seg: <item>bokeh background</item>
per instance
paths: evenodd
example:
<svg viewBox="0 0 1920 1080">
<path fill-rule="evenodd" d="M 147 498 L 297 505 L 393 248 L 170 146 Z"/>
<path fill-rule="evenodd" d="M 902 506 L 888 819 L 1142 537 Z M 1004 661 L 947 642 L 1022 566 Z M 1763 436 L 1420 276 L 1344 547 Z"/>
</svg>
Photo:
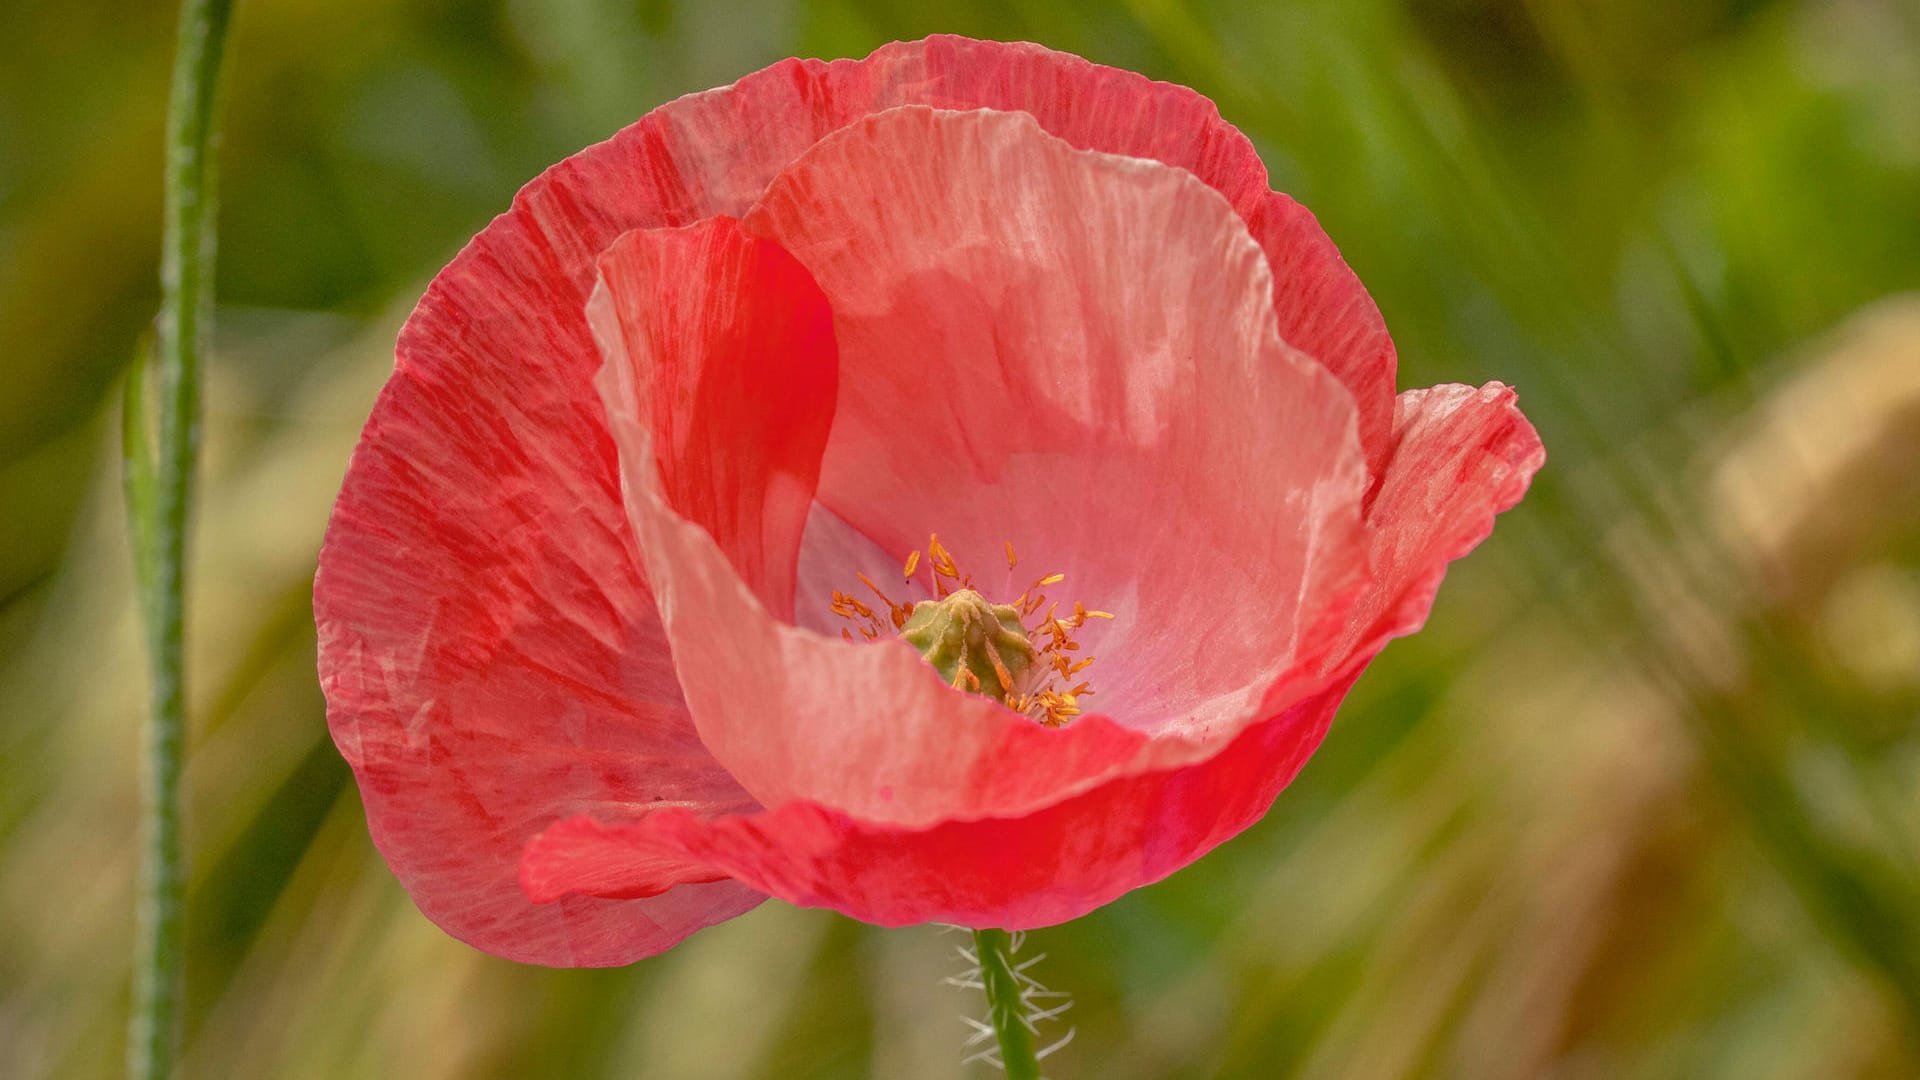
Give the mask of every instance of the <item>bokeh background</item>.
<svg viewBox="0 0 1920 1080">
<path fill-rule="evenodd" d="M 226 77 L 218 311 L 193 588 L 189 1074 L 200 1077 L 979 1078 L 960 1050 L 975 996 L 943 985 L 958 939 L 929 928 L 887 931 L 775 902 L 627 970 L 549 972 L 492 959 L 447 938 L 418 915 L 370 846 L 355 790 L 324 729 L 307 592 L 324 518 L 406 311 L 433 272 L 538 170 L 677 94 L 720 84 L 785 55 L 848 56 L 935 30 L 1033 40 L 1202 89 L 1260 145 L 1277 183 L 1313 208 L 1376 296 L 1400 347 L 1403 385 L 1500 378 L 1516 384 L 1551 453 L 1531 496 L 1449 579 L 1425 633 L 1392 646 L 1355 691 L 1325 747 L 1265 821 L 1192 868 L 1030 943 L 1045 981 L 1074 992 L 1076 1041 L 1049 1064 L 1063 1077 L 1895 1077 L 1920 1075 L 1920 202 L 1920 8 L 1905 0 L 1069 0 L 755 0 L 739 4 L 642 0 L 241 0 Z M 0 1077 L 96 1077 L 118 1070 L 127 988 L 141 683 L 114 445 L 119 384 L 156 305 L 160 135 L 173 5 L 135 0 L 0 5 L 0 1020 Z"/>
</svg>

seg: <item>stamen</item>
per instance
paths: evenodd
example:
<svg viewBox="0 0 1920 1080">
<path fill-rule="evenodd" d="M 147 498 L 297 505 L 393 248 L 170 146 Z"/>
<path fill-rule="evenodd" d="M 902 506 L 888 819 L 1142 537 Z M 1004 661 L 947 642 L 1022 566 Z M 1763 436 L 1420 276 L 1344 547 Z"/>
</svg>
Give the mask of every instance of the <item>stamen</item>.
<svg viewBox="0 0 1920 1080">
<path fill-rule="evenodd" d="M 995 604 L 975 591 L 971 574 L 965 573 L 936 533 L 930 533 L 924 550 L 933 600 L 896 602 L 864 572 L 856 575 L 880 602 L 885 610 L 837 589 L 831 593 L 830 611 L 855 625 L 842 628 L 842 639 L 875 641 L 884 634 L 897 633 L 920 648 L 923 656 L 947 677 L 952 688 L 990 697 L 1050 728 L 1063 726 L 1084 713 L 1077 700 L 1094 692 L 1083 680 L 1064 690 L 1060 688 L 1092 665 L 1095 657 L 1072 658 L 1082 648 L 1074 635 L 1090 618 L 1115 619 L 1113 613 L 1089 609 L 1076 600 L 1067 614 L 1060 615 L 1064 601 L 1051 600 L 1042 590 L 1063 583 L 1067 575 L 1056 571 L 1037 578 L 1009 604 Z M 922 562 L 923 549 L 914 549 L 902 564 L 903 581 L 911 588 Z M 1012 542 L 1003 545 L 1009 572 L 1017 568 L 1019 558 Z"/>
<path fill-rule="evenodd" d="M 928 553 L 936 574 L 941 577 L 959 580 L 960 576 L 957 566 L 946 548 L 940 543 L 936 534 L 930 534 Z"/>
<path fill-rule="evenodd" d="M 894 603 L 886 594 L 872 579 L 862 572 L 856 572 L 856 576 L 885 603 L 891 608 Z"/>
</svg>

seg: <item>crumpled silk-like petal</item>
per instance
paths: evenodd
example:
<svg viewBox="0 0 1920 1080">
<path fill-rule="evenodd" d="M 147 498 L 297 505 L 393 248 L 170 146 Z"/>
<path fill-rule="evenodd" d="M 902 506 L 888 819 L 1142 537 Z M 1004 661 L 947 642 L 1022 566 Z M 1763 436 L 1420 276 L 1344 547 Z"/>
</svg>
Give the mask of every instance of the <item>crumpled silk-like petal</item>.
<svg viewBox="0 0 1920 1080">
<path fill-rule="evenodd" d="M 1018 114 L 907 109 L 882 114 L 832 135 L 787 173 L 743 227 L 800 235 L 836 284 L 828 289 L 845 366 L 834 445 L 850 430 L 840 474 L 905 479 L 866 494 L 859 509 L 923 523 L 945 511 L 962 537 L 1005 528 L 1112 592 L 1120 619 L 1163 635 L 1133 648 L 1140 667 L 1157 651 L 1179 650 L 1157 669 L 1197 734 L 1220 715 L 1241 723 L 1266 690 L 1254 678 L 1287 657 L 1303 616 L 1292 603 L 1326 604 L 1322 580 L 1344 583 L 1357 571 L 1358 502 L 1366 481 L 1345 392 L 1316 364 L 1289 354 L 1272 327 L 1265 263 L 1224 200 L 1179 169 L 1073 150 Z M 659 593 L 677 670 L 706 746 L 764 804 L 807 799 L 872 819 L 907 824 L 1020 812 L 1120 768 L 1140 740 L 1093 716 L 1052 732 L 979 697 L 953 693 L 899 641 L 856 647 L 784 624 L 755 609 L 673 499 L 678 480 L 648 445 L 662 436 L 623 388 L 684 363 L 728 363 L 732 356 L 666 357 L 679 343 L 634 338 L 623 304 L 651 304 L 645 292 L 602 287 L 588 308 L 609 358 L 603 384 L 647 575 Z M 997 353 L 1000 382 L 948 390 L 927 415 L 894 390 L 899 369 L 949 385 L 982 346 Z M 1267 618 L 1224 628 L 1181 587 L 1204 594 L 1219 585 L 1272 594 Z M 1020 214 L 980 214 L 990 194 L 1017 182 L 1025 193 Z M 1182 524 L 1155 542 L 1132 527 L 1140 516 Z M 765 383 L 769 407 L 802 408 L 805 397 Z M 1116 560 L 1112 537 L 1131 530 L 1136 554 Z M 920 289 L 896 298 L 875 281 L 919 282 Z M 1270 491 L 1240 491 L 1253 469 L 1268 477 Z M 977 443 L 997 437 L 1006 452 L 993 458 Z M 1190 674 L 1195 658 L 1217 665 L 1221 673 Z M 904 221 L 874 214 L 881 206 L 903 207 Z M 1092 541 L 1089 549 L 1060 543 L 1060 534 Z M 1128 639 L 1112 641 L 1128 671 Z"/>
<path fill-rule="evenodd" d="M 1284 340 L 1325 364 L 1353 393 L 1370 470 L 1379 475 L 1392 423 L 1396 360 L 1393 345 L 1376 306 L 1311 213 L 1287 196 L 1270 190 L 1268 173 L 1251 142 L 1195 90 L 1026 43 L 1001 43 L 938 34 L 921 41 L 888 44 L 861 61 L 783 61 L 724 90 L 684 98 L 650 116 L 649 146 L 660 146 L 675 164 L 675 174 L 657 179 L 668 206 L 684 201 L 690 215 L 743 214 L 777 172 L 830 132 L 869 114 L 905 104 L 952 110 L 983 108 L 1028 113 L 1047 131 L 1077 148 L 1150 159 L 1189 171 L 1228 198 L 1273 266 L 1273 307 Z"/>
<path fill-rule="evenodd" d="M 1073 150 L 1020 113 L 902 108 L 879 114 L 826 138 L 773 183 L 743 227 L 778 240 L 812 271 L 832 301 L 842 367 L 840 403 L 819 486 L 821 503 L 900 559 L 936 530 L 967 567 L 985 567 L 988 595 L 1010 600 L 1021 590 L 1000 554 L 1009 541 L 1035 571 L 1067 575 L 1046 592 L 1116 614 L 1081 631 L 1100 712 L 1132 727 L 1202 736 L 1250 711 L 1267 673 L 1290 665 L 1308 632 L 1358 581 L 1359 501 L 1368 480 L 1354 437 L 1351 396 L 1274 333 L 1267 264 L 1225 202 L 1182 170 Z"/>
<path fill-rule="evenodd" d="M 517 884 L 517 864 L 527 838 L 557 817 L 586 812 L 627 814 L 647 805 L 679 805 L 714 814 L 753 807 L 751 796 L 705 751 L 684 708 L 650 593 L 630 555 L 611 446 L 570 339 L 575 335 L 565 302 L 572 285 L 549 258 L 496 263 L 483 257 L 503 233 L 524 246 L 536 244 L 525 222 L 509 222 L 429 293 L 400 339 L 400 366 L 367 425 L 330 523 L 315 588 L 321 678 L 333 737 L 356 773 L 374 841 L 423 912 L 455 936 L 500 956 L 563 966 L 618 964 L 661 951 L 692 931 L 750 909 L 762 897 L 730 882 L 692 886 L 631 903 L 582 898 L 541 906 L 531 905 Z M 545 220 L 545 235 L 557 235 L 570 218 Z"/>
<path fill-rule="evenodd" d="M 723 219 L 686 230 L 630 233 L 602 259 L 602 280 L 587 309 L 608 361 L 600 382 L 622 461 L 637 542 L 656 590 L 674 661 L 705 746 L 757 798 L 769 802 L 830 795 L 876 817 L 919 815 L 928 820 L 967 810 L 967 799 L 1020 805 L 1128 757 L 1143 740 L 1103 722 L 1071 734 L 1047 731 L 985 699 L 952 691 L 906 646 L 896 641 L 859 647 L 795 627 L 775 616 L 741 579 L 736 538 L 699 514 L 709 495 L 685 501 L 687 488 L 729 480 L 749 493 L 770 487 L 753 472 L 783 473 L 795 484 L 809 484 L 821 457 L 818 440 L 808 462 L 745 455 L 719 470 L 700 457 L 665 454 L 656 448 L 673 434 L 668 415 L 652 406 L 672 389 L 723 387 L 736 406 L 713 414 L 711 437 L 744 451 L 770 426 L 823 431 L 833 409 L 831 354 L 796 353 L 764 337 L 753 316 L 782 306 L 744 294 L 703 303 L 713 321 L 696 320 L 706 333 L 686 334 L 687 322 L 658 314 L 685 309 L 684 301 L 657 302 L 676 285 L 644 277 L 648 248 L 702 245 L 712 236 L 804 272 L 773 244 L 746 237 Z M 792 520 L 776 529 L 791 538 L 807 513 L 800 500 L 787 501 Z M 938 733 L 937 745 L 897 736 L 910 723 Z M 948 801 L 929 811 L 929 793 L 944 793 Z M 790 568 L 795 549 L 772 556 Z M 710 500 L 728 502 L 738 490 Z"/>
<path fill-rule="evenodd" d="M 1160 739 L 1136 760 L 1154 762 L 1144 771 L 1114 779 L 1018 818 L 947 822 L 917 830 L 867 821 L 812 803 L 797 803 L 707 821 L 676 810 L 641 820 L 574 818 L 547 829 L 528 848 L 529 894 L 554 899 L 605 886 L 604 879 L 572 878 L 567 866 L 655 863 L 670 870 L 656 879 L 642 870 L 620 887 L 690 880 L 686 875 L 722 872 L 796 904 L 828 907 L 889 926 L 931 921 L 1025 929 L 1065 921 L 1182 867 L 1257 820 L 1317 747 L 1348 688 L 1387 640 L 1419 628 L 1447 565 L 1488 536 L 1495 515 L 1517 503 L 1545 457 L 1537 434 L 1519 413 L 1512 390 L 1491 383 L 1481 388 L 1450 385 L 1401 394 L 1388 470 L 1370 509 L 1368 542 L 1375 578 L 1354 607 L 1338 648 L 1325 657 L 1319 687 L 1253 724 L 1215 754 L 1195 758 L 1193 745 L 1176 736 Z"/>
<path fill-rule="evenodd" d="M 1398 396 L 1387 470 L 1368 505 L 1367 518 L 1370 574 L 1375 582 L 1349 613 L 1346 630 L 1334 655 L 1371 656 L 1391 638 L 1411 634 L 1423 625 L 1448 564 L 1470 551 L 1491 534 L 1496 515 L 1518 503 L 1545 459 L 1545 449 L 1535 429 L 1519 411 L 1516 391 L 1496 381 L 1481 387 L 1447 384 L 1405 391 Z"/>
<path fill-rule="evenodd" d="M 662 500 L 683 519 L 705 530 L 758 601 L 776 620 L 791 621 L 798 554 L 834 412 L 837 364 L 829 303 L 807 270 L 776 244 L 743 235 L 734 219 L 721 217 L 680 229 L 637 230 L 621 237 L 599 258 L 600 286 L 589 302 L 589 320 L 607 360 L 609 412 L 645 429 Z"/>
<path fill-rule="evenodd" d="M 810 802 L 792 802 L 764 812 L 708 820 L 670 810 L 636 822 L 602 822 L 585 816 L 557 823 L 530 844 L 522 871 L 531 896 L 547 900 L 597 888 L 643 888 L 686 879 L 676 875 L 722 872 L 795 904 L 832 908 L 861 920 L 894 927 L 932 921 L 1023 930 L 1070 920 L 1175 871 L 1258 820 L 1318 746 L 1350 678 L 1243 732 L 1213 756 L 1195 765 L 1150 771 L 1117 779 L 1022 817 L 945 821 L 921 829 L 867 822 Z M 606 867 L 633 867 L 631 879 L 605 876 Z M 592 868 L 593 877 L 573 876 L 575 867 Z M 653 867 L 667 868 L 666 876 L 648 876 Z"/>
</svg>

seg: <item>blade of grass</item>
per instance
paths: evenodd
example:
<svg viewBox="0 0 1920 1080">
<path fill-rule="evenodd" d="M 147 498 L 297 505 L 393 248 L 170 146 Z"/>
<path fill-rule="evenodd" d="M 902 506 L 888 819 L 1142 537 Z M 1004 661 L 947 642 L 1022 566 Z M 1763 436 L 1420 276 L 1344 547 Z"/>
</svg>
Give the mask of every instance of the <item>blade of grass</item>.
<svg viewBox="0 0 1920 1080">
<path fill-rule="evenodd" d="M 150 716 L 146 734 L 141 857 L 134 964 L 134 994 L 127 1049 L 128 1075 L 145 1080 L 164 1080 L 173 1073 L 178 1055 L 183 982 L 184 936 L 183 908 L 184 876 L 180 807 L 185 735 L 184 580 L 190 500 L 199 433 L 199 365 L 209 335 L 214 247 L 212 135 L 215 88 L 232 7 L 231 0 L 185 0 L 181 8 L 167 121 L 160 313 L 154 361 L 158 382 L 153 443 L 147 443 L 143 371 L 129 378 L 123 432 L 129 437 L 127 491 L 143 627 L 150 664 Z"/>
</svg>

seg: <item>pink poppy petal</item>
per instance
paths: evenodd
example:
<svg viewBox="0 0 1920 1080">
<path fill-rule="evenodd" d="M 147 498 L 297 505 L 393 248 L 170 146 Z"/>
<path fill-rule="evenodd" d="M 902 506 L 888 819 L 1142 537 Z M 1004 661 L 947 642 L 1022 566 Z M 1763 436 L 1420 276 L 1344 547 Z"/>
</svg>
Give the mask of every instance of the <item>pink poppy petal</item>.
<svg viewBox="0 0 1920 1080">
<path fill-rule="evenodd" d="M 720 217 L 680 229 L 637 230 L 620 237 L 599 260 L 600 284 L 589 304 L 589 317 L 613 380 L 605 391 L 648 432 L 659 494 L 678 516 L 705 529 L 725 553 L 734 570 L 775 618 L 791 622 L 799 546 L 833 415 L 837 365 L 830 309 L 807 270 L 776 244 L 743 235 L 733 218 Z"/>
<path fill-rule="evenodd" d="M 742 567 L 740 539 L 726 522 L 751 521 L 750 537 L 796 537 L 834 403 L 832 340 L 818 326 L 825 308 L 797 263 L 769 241 L 752 240 L 724 220 L 689 229 L 629 233 L 608 252 L 586 312 L 607 359 L 599 382 L 620 456 L 638 546 L 656 592 L 674 663 L 703 743 L 755 798 L 767 803 L 809 798 L 881 820 L 923 822 L 1033 804 L 1112 769 L 1138 749 L 1141 737 L 1099 720 L 1051 732 L 987 699 L 946 688 L 910 648 L 895 639 L 858 647 L 790 624 L 767 594 Z M 664 452 L 660 447 L 685 441 L 681 412 L 691 402 L 707 402 L 697 453 Z M 705 272 L 677 266 L 672 251 L 709 250 L 733 248 Z M 791 573 L 795 550 L 759 551 Z M 780 495 L 779 523 L 772 504 L 739 509 L 769 491 Z"/>
<path fill-rule="evenodd" d="M 332 734 L 358 776 L 374 841 L 422 911 L 451 933 L 495 954 L 535 963 L 613 965 L 661 951 L 693 931 L 749 909 L 761 896 L 729 883 L 698 886 L 642 901 L 531 905 L 516 881 L 525 839 L 554 818 L 595 808 L 674 804 L 711 814 L 752 806 L 752 798 L 705 751 L 684 707 L 650 593 L 630 552 L 613 447 L 591 379 L 599 361 L 582 313 L 593 255 L 612 239 L 623 213 L 643 218 L 660 212 L 631 175 L 603 175 L 563 163 L 535 182 L 437 278 L 401 333 L 396 371 L 373 410 L 334 510 L 314 587 L 320 671 Z"/>
<path fill-rule="evenodd" d="M 1101 660 L 1090 672 L 1101 711 L 1139 729 L 1203 739 L 1229 736 L 1252 716 L 1274 674 L 1296 664 L 1318 627 L 1357 587 L 1361 566 L 1359 501 L 1368 477 L 1355 439 L 1352 397 L 1324 370 L 1284 344 L 1273 326 L 1269 265 L 1225 200 L 1182 169 L 1074 149 L 1020 113 L 901 108 L 873 116 L 825 138 L 772 184 L 743 227 L 778 240 L 811 270 L 831 300 L 841 352 L 840 402 L 818 493 L 824 506 L 899 559 L 936 531 L 967 567 L 981 567 L 988 596 L 1009 601 L 1025 586 L 1006 571 L 1003 548 L 1010 541 L 1032 572 L 1066 574 L 1048 593 L 1117 615 L 1083 630 L 1083 652 Z M 825 607 L 825 594 L 798 600 Z M 851 566 L 843 587 L 859 588 Z"/>
<path fill-rule="evenodd" d="M 1204 96 L 1193 90 L 1027 43 L 1004 43 L 938 34 L 920 41 L 887 44 L 863 60 L 781 62 L 726 89 L 682 98 L 641 121 L 646 145 L 673 168 L 656 170 L 652 182 L 664 205 L 686 209 L 677 222 L 713 213 L 742 214 L 781 169 L 827 134 L 872 113 L 903 105 L 1026 112 L 1073 147 L 1154 160 L 1189 171 L 1226 196 L 1273 265 L 1273 307 L 1284 340 L 1322 362 L 1346 384 L 1357 402 L 1360 435 L 1374 473 L 1384 464 L 1392 417 L 1396 362 L 1393 345 L 1374 302 L 1310 213 L 1286 195 L 1270 191 L 1267 171 L 1250 141 Z"/>
<path fill-rule="evenodd" d="M 458 297 L 436 291 L 401 340 L 401 363 L 366 428 L 330 523 L 315 588 L 320 670 L 333 737 L 357 774 L 373 839 L 423 912 L 454 935 L 492 953 L 533 963 L 612 965 L 661 951 L 692 931 L 744 911 L 761 897 L 733 884 L 701 886 L 642 901 L 531 905 L 515 882 L 524 839 L 557 817 L 671 803 L 714 814 L 752 806 L 752 800 L 704 750 L 681 701 L 650 596 L 627 549 L 609 441 L 559 371 L 564 352 L 498 351 L 480 343 L 559 333 L 504 291 L 474 290 Z"/>
<path fill-rule="evenodd" d="M 1134 763 L 1151 760 L 1153 767 L 1100 784 L 1023 817 L 944 822 L 917 829 L 871 822 L 816 804 L 788 803 L 769 810 L 706 819 L 676 809 L 625 818 L 581 816 L 557 823 L 529 844 L 525 866 L 533 894 L 546 901 L 650 890 L 722 874 L 797 904 L 826 907 L 884 926 L 943 920 L 964 925 L 1030 928 L 1068 920 L 1179 869 L 1258 819 L 1316 749 L 1349 686 L 1387 638 L 1417 629 L 1449 560 L 1465 554 L 1490 532 L 1495 514 L 1517 503 L 1544 457 L 1537 435 L 1518 410 L 1512 390 L 1491 383 L 1482 388 L 1443 386 L 1401 394 L 1392 465 L 1371 507 L 1372 545 L 1378 580 L 1361 601 L 1330 665 L 1341 669 L 1334 681 L 1246 729 L 1218 753 L 1182 739 L 1160 739 Z M 1297 678 L 1276 684 L 1276 696 L 1306 680 Z"/>
<path fill-rule="evenodd" d="M 677 672 L 705 746 L 762 803 L 807 799 L 856 811 L 874 820 L 921 823 L 1032 805 L 1114 769 L 1138 752 L 1144 738 L 1096 717 L 1064 730 L 1047 730 L 985 698 L 952 690 L 907 645 L 895 639 L 857 646 L 774 618 L 740 579 L 708 531 L 676 515 L 657 492 L 658 481 L 636 468 L 629 472 L 629 507 L 650 578 L 655 585 Z M 651 462 L 651 437 L 637 413 L 610 391 L 607 409 L 618 436 L 636 461 Z"/>
<path fill-rule="evenodd" d="M 1218 753 L 1192 766 L 1152 771 L 1113 780 L 1024 817 L 944 822 L 917 829 L 866 821 L 817 804 L 797 801 L 764 811 L 710 820 L 670 809 L 635 820 L 576 818 L 554 824 L 529 846 L 524 866 L 538 898 L 550 899 L 606 890 L 625 892 L 666 887 L 699 875 L 723 873 L 795 904 L 830 908 L 862 920 L 892 927 L 932 921 L 1022 929 L 1064 922 L 1176 871 L 1258 820 L 1319 744 L 1352 677 L 1247 730 Z"/>
<path fill-rule="evenodd" d="M 1396 384 L 1397 354 L 1380 312 L 1312 214 L 1284 193 L 1266 192 L 1252 208 L 1238 200 L 1235 207 L 1245 216 L 1250 230 L 1266 252 L 1275 275 L 1274 305 L 1284 339 L 1324 364 L 1352 392 L 1358 411 L 1358 430 L 1370 471 L 1376 480 L 1383 474 L 1389 453 Z"/>
<path fill-rule="evenodd" d="M 1519 410 L 1515 391 L 1494 381 L 1478 388 L 1453 383 L 1406 391 L 1397 398 L 1392 450 L 1384 477 L 1367 510 L 1372 584 L 1352 610 L 1339 652 L 1364 662 L 1391 638 L 1413 633 L 1424 623 L 1448 564 L 1472 550 L 1492 532 L 1495 515 L 1517 504 L 1546 457 L 1539 435 Z"/>
<path fill-rule="evenodd" d="M 915 92 L 894 99 L 882 94 L 875 105 L 920 103 L 951 109 L 982 107 L 1031 113 L 1046 130 L 1079 148 L 1152 159 L 1190 171 L 1226 196 L 1265 252 L 1273 269 L 1273 304 L 1284 340 L 1326 365 L 1351 390 L 1357 404 L 1360 438 L 1376 475 L 1383 464 L 1393 410 L 1396 356 L 1383 319 L 1359 280 L 1310 212 L 1286 195 L 1269 190 L 1268 172 L 1250 141 L 1199 92 L 1026 43 L 985 42 L 947 35 L 899 46 L 900 58 L 886 57 L 906 70 L 892 80 L 916 86 Z M 878 67 L 885 48 L 866 62 Z"/>
<path fill-rule="evenodd" d="M 632 501 L 635 526 L 657 588 L 680 679 L 705 744 L 762 803 L 806 799 L 849 809 L 876 820 L 916 824 L 1034 805 L 1115 769 L 1139 751 L 1144 737 L 1094 716 L 1063 730 L 1047 730 L 987 699 L 951 690 L 906 644 L 896 640 L 854 645 L 775 620 L 742 585 L 706 531 L 679 518 L 652 492 L 640 491 Z"/>
<path fill-rule="evenodd" d="M 551 824 L 526 846 L 519 868 L 520 884 L 527 897 L 536 904 L 548 904 L 574 897 L 609 899 L 637 899 L 662 895 L 684 887 L 730 880 L 730 875 L 699 859 L 692 858 L 666 846 L 609 842 L 611 831 L 594 817 L 579 815 Z"/>
</svg>

